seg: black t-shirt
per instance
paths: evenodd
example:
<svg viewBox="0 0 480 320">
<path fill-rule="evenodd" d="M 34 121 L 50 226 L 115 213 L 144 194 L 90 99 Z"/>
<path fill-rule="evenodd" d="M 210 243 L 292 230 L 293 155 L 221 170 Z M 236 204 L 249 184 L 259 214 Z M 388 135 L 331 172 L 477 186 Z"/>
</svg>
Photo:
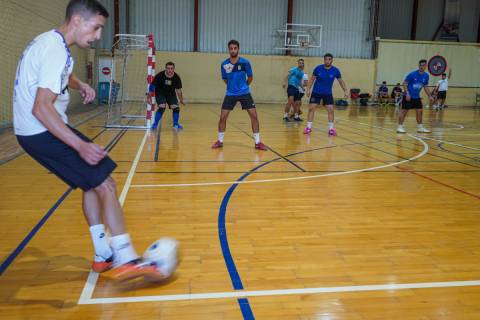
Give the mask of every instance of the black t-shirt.
<svg viewBox="0 0 480 320">
<path fill-rule="evenodd" d="M 152 84 L 155 86 L 155 94 L 158 95 L 169 96 L 176 95 L 175 89 L 182 89 L 182 83 L 180 78 L 175 72 L 172 78 L 168 78 L 165 73 L 165 69 L 155 76 Z"/>
<path fill-rule="evenodd" d="M 402 93 L 402 91 L 401 87 L 397 86 L 395 86 L 392 91 L 391 96 L 394 97 L 395 97 L 395 93 Z"/>
</svg>

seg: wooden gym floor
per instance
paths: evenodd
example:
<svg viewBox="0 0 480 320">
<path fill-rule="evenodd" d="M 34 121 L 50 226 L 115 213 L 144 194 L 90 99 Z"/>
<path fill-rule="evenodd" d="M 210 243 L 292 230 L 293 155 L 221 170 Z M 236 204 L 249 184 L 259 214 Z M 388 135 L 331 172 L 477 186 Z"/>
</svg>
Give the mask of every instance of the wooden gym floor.
<svg viewBox="0 0 480 320">
<path fill-rule="evenodd" d="M 171 111 L 166 111 L 161 132 L 104 130 L 102 115 L 82 125 L 79 129 L 110 149 L 110 155 L 120 164 L 114 175 L 118 183 L 129 229 L 139 254 L 158 237 L 170 236 L 180 240 L 182 261 L 174 277 L 163 285 L 131 284 L 127 286 L 114 283 L 110 275 L 89 273 L 92 251 L 88 230 L 81 211 L 81 192 L 71 190 L 25 155 L 0 166 L 1 185 L 0 190 L 0 250 L 2 259 L 0 282 L 1 319 L 254 319 L 456 319 L 480 319 L 480 109 L 452 107 L 440 112 L 425 110 L 425 123 L 433 132 L 426 135 L 396 135 L 394 107 L 352 107 L 336 111 L 338 136 L 330 139 L 326 134 L 326 115 L 323 109 L 318 110 L 313 132 L 310 137 L 302 134 L 303 125 L 281 122 L 283 105 L 262 105 L 258 106 L 262 138 L 270 151 L 254 151 L 248 115 L 237 107 L 229 119 L 223 151 L 209 149 L 216 138 L 219 105 L 189 105 L 183 108 L 182 118 L 185 129 L 177 133 L 171 129 Z M 414 133 L 414 116 L 411 112 L 406 121 L 407 131 Z"/>
</svg>

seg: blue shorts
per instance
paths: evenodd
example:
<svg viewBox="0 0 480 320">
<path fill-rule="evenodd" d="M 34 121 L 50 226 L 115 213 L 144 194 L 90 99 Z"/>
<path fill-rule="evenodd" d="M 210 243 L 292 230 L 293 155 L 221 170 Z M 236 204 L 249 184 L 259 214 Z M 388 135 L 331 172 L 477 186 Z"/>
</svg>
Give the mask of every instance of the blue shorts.
<svg viewBox="0 0 480 320">
<path fill-rule="evenodd" d="M 111 174 L 118 165 L 107 156 L 96 165 L 91 165 L 81 158 L 78 152 L 47 131 L 42 133 L 30 136 L 16 136 L 18 141 L 21 146 L 30 156 L 47 169 L 53 173 L 73 189 L 80 188 L 84 191 L 90 190 L 102 184 Z M 84 141 L 91 142 L 91 140 L 75 129 L 70 127 L 73 132 Z"/>
<path fill-rule="evenodd" d="M 294 101 L 300 101 L 303 96 L 302 92 L 301 94 L 297 87 L 290 85 L 288 85 L 287 92 L 287 96 L 289 97 L 293 97 L 294 99 Z"/>
<path fill-rule="evenodd" d="M 313 92 L 311 95 L 309 104 L 320 104 L 321 101 L 323 101 L 323 105 L 333 105 L 334 103 L 333 95 L 331 94 L 326 95 Z"/>
</svg>

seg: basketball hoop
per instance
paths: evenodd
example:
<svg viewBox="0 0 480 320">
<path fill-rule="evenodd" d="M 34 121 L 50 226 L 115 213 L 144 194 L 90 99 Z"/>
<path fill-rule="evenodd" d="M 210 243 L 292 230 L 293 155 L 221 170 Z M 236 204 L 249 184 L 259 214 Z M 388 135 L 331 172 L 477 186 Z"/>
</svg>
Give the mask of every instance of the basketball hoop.
<svg viewBox="0 0 480 320">
<path fill-rule="evenodd" d="M 300 41 L 299 43 L 299 47 L 302 49 L 304 49 L 309 47 L 309 42 L 305 41 Z"/>
</svg>

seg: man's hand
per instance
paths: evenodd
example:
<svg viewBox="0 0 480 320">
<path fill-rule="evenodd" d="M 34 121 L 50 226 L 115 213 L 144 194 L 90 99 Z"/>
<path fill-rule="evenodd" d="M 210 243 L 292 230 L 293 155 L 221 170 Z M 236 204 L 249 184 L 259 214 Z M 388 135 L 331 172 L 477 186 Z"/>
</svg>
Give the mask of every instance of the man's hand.
<svg viewBox="0 0 480 320">
<path fill-rule="evenodd" d="M 310 90 L 307 89 L 305 94 L 306 94 L 307 97 L 310 97 Z"/>
<path fill-rule="evenodd" d="M 286 87 L 286 84 L 282 84 L 282 86 L 285 90 Z"/>
<path fill-rule="evenodd" d="M 82 159 L 84 159 L 87 163 L 91 165 L 95 165 L 99 163 L 107 154 L 107 151 L 106 151 L 100 146 L 94 143 L 81 141 L 82 142 L 77 150 Z"/>
<path fill-rule="evenodd" d="M 410 92 L 406 92 L 406 97 L 405 95 L 406 101 L 411 101 L 411 97 L 409 93 Z"/>
<path fill-rule="evenodd" d="M 346 90 L 344 93 L 344 98 L 347 99 L 349 98 L 349 96 Z"/>
<path fill-rule="evenodd" d="M 83 98 L 84 99 L 83 102 L 85 104 L 91 103 L 95 98 L 96 94 L 95 90 L 92 88 L 87 84 L 82 82 L 82 83 L 79 84 L 79 89 L 80 94 Z"/>
<path fill-rule="evenodd" d="M 180 101 L 180 104 L 184 106 L 185 106 L 185 104 L 182 98 Z"/>
</svg>

